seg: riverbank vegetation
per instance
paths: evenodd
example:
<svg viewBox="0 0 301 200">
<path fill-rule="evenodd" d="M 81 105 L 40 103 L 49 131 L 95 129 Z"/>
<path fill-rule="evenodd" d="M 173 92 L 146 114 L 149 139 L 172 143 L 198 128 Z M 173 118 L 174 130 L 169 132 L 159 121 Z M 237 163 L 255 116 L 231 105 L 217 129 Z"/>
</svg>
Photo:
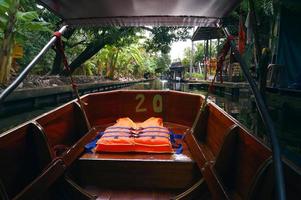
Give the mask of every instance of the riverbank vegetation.
<svg viewBox="0 0 301 200">
<path fill-rule="evenodd" d="M 118 79 L 126 77 L 134 78 L 151 77 L 167 70 L 170 63 L 168 54 L 170 50 L 170 43 L 188 38 L 189 28 L 163 27 L 103 27 L 101 28 L 85 28 L 69 29 L 64 34 L 64 45 L 72 73 L 83 75 L 95 75 L 110 79 Z M 0 0 L 0 85 L 6 84 L 28 64 L 52 36 L 54 30 L 58 30 L 61 25 L 60 19 L 43 7 L 36 4 L 36 0 Z M 37 75 L 66 75 L 62 62 L 62 55 L 53 47 L 33 70 L 30 74 Z"/>
<path fill-rule="evenodd" d="M 178 27 L 102 27 L 100 28 L 79 28 L 75 29 L 71 28 L 64 34 L 64 46 L 71 70 L 74 74 L 90 76 L 91 75 L 109 79 L 115 79 L 151 77 L 158 76 L 167 70 L 170 64 L 169 52 L 171 43 L 190 38 L 189 31 L 190 27 L 184 28 Z M 0 85 L 5 85 L 17 75 L 34 57 L 47 42 L 52 35 L 54 30 L 58 30 L 61 25 L 61 20 L 45 8 L 37 4 L 35 0 L 0 0 Z M 224 24 L 228 26 L 232 34 L 237 35 L 239 30 L 238 25 L 241 18 L 246 26 L 247 19 L 251 19 L 249 25 L 244 27 L 247 35 L 249 30 L 254 33 L 252 42 L 248 43 L 249 49 L 248 57 L 250 62 L 255 62 L 257 67 L 260 68 L 261 50 L 265 47 L 269 47 L 271 51 L 275 51 L 277 38 L 274 31 L 278 26 L 276 18 L 279 14 L 278 6 L 285 1 L 265 0 L 244 0 L 241 5 L 224 20 Z M 59 51 L 54 48 L 52 48 L 33 70 L 30 74 L 37 75 L 67 75 L 62 64 L 62 57 Z M 181 63 L 188 68 L 190 65 L 199 66 L 205 61 L 205 53 L 204 43 L 198 43 L 193 53 L 190 48 L 185 49 L 185 55 Z M 217 57 L 219 47 L 218 46 L 217 41 L 213 41 L 211 49 L 209 53 L 213 58 Z M 253 29 L 250 28 L 252 23 L 256 25 Z M 249 11 L 252 9 L 255 13 Z M 219 44 L 222 45 L 222 40 Z"/>
</svg>

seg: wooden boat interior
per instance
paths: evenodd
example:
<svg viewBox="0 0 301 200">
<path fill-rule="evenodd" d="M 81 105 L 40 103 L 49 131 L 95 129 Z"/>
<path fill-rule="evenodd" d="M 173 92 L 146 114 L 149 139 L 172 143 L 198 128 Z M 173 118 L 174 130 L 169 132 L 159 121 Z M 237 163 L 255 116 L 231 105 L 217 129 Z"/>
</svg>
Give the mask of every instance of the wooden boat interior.
<svg viewBox="0 0 301 200">
<path fill-rule="evenodd" d="M 203 111 L 199 112 L 204 96 L 172 91 L 129 91 L 123 90 L 90 94 L 81 97 L 84 103 L 87 116 L 92 128 L 89 130 L 79 105 L 75 100 L 40 116 L 0 135 L 0 158 L 2 162 L 0 169 L 0 198 L 5 199 L 155 199 L 274 199 L 274 182 L 272 162 L 270 149 L 246 130 L 242 125 L 213 103 L 209 102 Z M 86 152 L 84 146 L 96 137 L 98 133 L 114 123 L 119 117 L 129 117 L 135 121 L 140 122 L 152 117 L 162 117 L 165 126 L 178 134 L 185 134 L 184 139 L 176 141 L 183 144 L 183 152 L 179 154 L 127 153 L 104 153 Z M 300 196 L 301 181 L 299 168 L 283 158 L 286 183 L 287 199 L 296 199 Z"/>
</svg>

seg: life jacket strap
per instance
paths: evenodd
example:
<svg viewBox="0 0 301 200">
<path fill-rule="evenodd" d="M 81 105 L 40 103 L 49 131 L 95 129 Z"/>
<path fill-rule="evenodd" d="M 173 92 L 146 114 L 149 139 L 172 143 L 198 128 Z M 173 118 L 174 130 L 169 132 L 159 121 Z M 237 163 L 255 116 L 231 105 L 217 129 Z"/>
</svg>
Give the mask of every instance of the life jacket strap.
<svg viewBox="0 0 301 200">
<path fill-rule="evenodd" d="M 96 136 L 92 141 L 85 145 L 85 152 L 88 153 L 92 153 L 92 150 L 96 147 L 97 143 L 97 142 L 104 134 L 104 132 L 99 132 Z"/>
</svg>

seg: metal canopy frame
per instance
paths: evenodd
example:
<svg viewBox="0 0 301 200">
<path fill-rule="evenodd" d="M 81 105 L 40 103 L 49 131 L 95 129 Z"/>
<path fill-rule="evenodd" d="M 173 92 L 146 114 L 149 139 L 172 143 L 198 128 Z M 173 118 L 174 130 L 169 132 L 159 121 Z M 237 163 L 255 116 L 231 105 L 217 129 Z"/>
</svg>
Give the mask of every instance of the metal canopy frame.
<svg viewBox="0 0 301 200">
<path fill-rule="evenodd" d="M 57 40 L 57 36 L 53 36 L 49 41 L 42 49 L 38 54 L 25 68 L 11 84 L 0 94 L 0 105 L 1 107 L 1 103 L 4 102 L 5 98 L 17 88 L 19 84 L 23 81 L 31 70 L 40 60 L 43 56 L 52 46 Z M 61 34 L 62 34 L 67 30 L 67 26 L 63 26 L 58 32 Z"/>
</svg>

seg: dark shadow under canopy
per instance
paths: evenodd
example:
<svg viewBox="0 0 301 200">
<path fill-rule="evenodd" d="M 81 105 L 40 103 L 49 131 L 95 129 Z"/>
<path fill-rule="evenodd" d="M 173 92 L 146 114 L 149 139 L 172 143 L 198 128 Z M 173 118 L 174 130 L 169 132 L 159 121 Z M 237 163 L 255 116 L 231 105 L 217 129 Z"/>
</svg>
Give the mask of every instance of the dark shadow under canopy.
<svg viewBox="0 0 301 200">
<path fill-rule="evenodd" d="M 76 26 L 85 26 L 89 25 L 94 26 L 163 26 L 192 26 L 215 27 L 219 19 L 227 15 L 239 4 L 241 0 L 75 0 L 38 0 L 38 2 L 63 19 L 66 24 Z"/>
</svg>

